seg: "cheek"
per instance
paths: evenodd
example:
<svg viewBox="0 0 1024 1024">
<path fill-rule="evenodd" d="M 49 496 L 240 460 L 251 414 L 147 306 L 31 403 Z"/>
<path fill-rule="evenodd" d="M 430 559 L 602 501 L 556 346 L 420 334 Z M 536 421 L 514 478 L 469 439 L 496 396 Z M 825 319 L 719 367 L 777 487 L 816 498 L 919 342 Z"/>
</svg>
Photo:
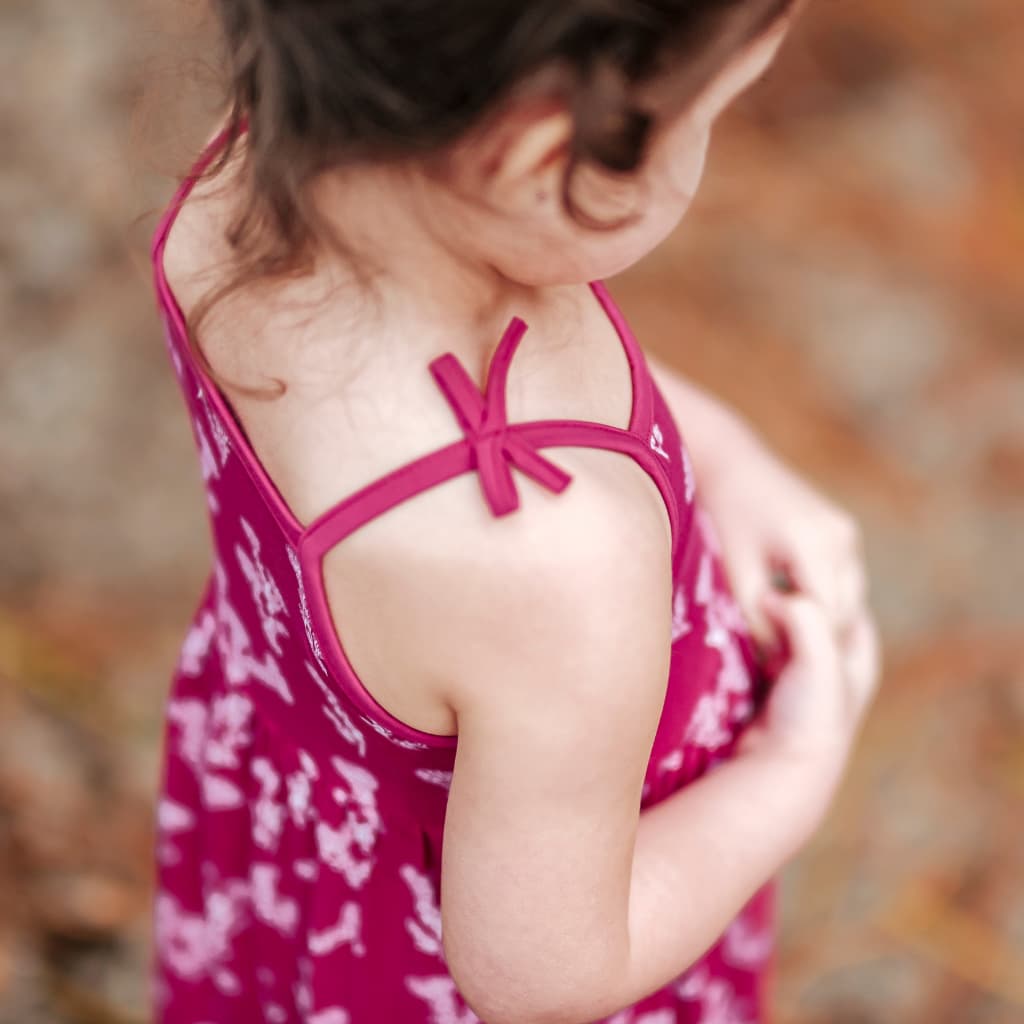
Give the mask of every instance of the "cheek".
<svg viewBox="0 0 1024 1024">
<path fill-rule="evenodd" d="M 567 266 L 572 266 L 575 272 L 572 276 L 578 281 L 615 276 L 637 263 L 671 235 L 687 211 L 691 197 L 674 189 L 649 198 L 638 218 L 629 225 L 607 232 L 578 234 L 564 251 Z"/>
<path fill-rule="evenodd" d="M 697 128 L 685 125 L 667 133 L 652 150 L 652 168 L 657 181 L 657 188 L 666 195 L 666 202 L 671 194 L 686 196 L 688 202 L 696 192 L 704 171 L 710 139 L 710 126 Z"/>
</svg>

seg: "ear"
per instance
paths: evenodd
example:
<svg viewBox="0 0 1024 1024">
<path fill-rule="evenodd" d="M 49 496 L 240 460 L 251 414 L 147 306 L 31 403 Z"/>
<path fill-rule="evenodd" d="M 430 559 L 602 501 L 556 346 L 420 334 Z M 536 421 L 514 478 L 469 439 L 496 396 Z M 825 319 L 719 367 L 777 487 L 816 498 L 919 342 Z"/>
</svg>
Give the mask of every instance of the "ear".
<svg viewBox="0 0 1024 1024">
<path fill-rule="evenodd" d="M 463 159 L 468 157 L 480 187 L 487 192 L 499 191 L 506 194 L 511 190 L 543 187 L 567 162 L 573 131 L 572 119 L 563 104 L 535 99 L 531 102 L 522 102 L 504 111 L 483 130 L 463 153 Z"/>
<path fill-rule="evenodd" d="M 531 117 L 519 116 L 511 126 L 504 144 L 496 155 L 496 163 L 491 176 L 498 186 L 513 186 L 540 177 L 567 158 L 573 131 L 572 119 L 564 108 L 556 108 Z"/>
</svg>

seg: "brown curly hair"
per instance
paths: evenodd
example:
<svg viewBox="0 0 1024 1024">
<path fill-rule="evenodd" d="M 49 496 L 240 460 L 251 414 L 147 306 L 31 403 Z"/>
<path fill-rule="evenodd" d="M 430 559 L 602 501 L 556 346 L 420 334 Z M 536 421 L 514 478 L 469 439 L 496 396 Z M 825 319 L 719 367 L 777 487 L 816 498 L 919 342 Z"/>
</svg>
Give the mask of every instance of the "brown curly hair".
<svg viewBox="0 0 1024 1024">
<path fill-rule="evenodd" d="M 215 177 L 231 159 L 244 132 L 248 135 L 241 166 L 242 202 L 225 235 L 234 255 L 230 278 L 204 296 L 188 317 L 189 343 L 207 373 L 217 379 L 195 340 L 211 308 L 227 295 L 255 281 L 298 277 L 310 270 L 318 241 L 346 253 L 344 242 L 316 215 L 305 188 L 317 175 L 337 166 L 367 161 L 442 160 L 447 149 L 543 76 L 543 88 L 564 102 L 574 121 L 561 201 L 570 216 L 597 229 L 572 199 L 573 175 L 585 162 L 615 174 L 628 174 L 640 167 L 656 116 L 636 101 L 638 86 L 656 82 L 666 98 L 665 109 L 683 110 L 736 52 L 768 32 L 802 0 L 296 0 L 213 0 L 225 52 L 228 115 L 225 146 L 203 177 Z"/>
</svg>

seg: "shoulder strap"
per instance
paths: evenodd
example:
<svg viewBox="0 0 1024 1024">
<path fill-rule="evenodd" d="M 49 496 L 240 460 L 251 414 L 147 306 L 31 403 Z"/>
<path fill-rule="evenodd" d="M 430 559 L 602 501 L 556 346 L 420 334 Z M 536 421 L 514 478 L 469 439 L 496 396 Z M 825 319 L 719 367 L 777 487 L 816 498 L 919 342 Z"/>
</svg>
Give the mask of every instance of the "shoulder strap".
<svg viewBox="0 0 1024 1024">
<path fill-rule="evenodd" d="M 230 132 L 229 128 L 224 128 L 211 138 L 179 185 L 159 221 L 152 237 L 150 253 L 158 294 L 172 310 L 177 308 L 177 303 L 166 281 L 163 266 L 163 252 L 169 233 L 182 206 L 200 178 L 212 163 L 228 140 Z M 242 131 L 247 128 L 244 120 L 241 125 Z"/>
<path fill-rule="evenodd" d="M 484 497 L 494 516 L 504 516 L 519 508 L 519 498 L 511 470 L 514 466 L 557 494 L 570 484 L 572 476 L 539 453 L 543 446 L 582 446 L 617 450 L 635 459 L 654 480 L 664 498 L 672 530 L 672 553 L 674 561 L 681 530 L 676 499 L 667 472 L 643 434 L 595 422 L 562 419 L 509 424 L 507 420 L 505 388 L 510 361 L 528 325 L 516 316 L 507 327 L 488 368 L 485 386 L 482 393 L 455 355 L 448 352 L 429 363 L 429 369 L 450 404 L 465 435 L 461 440 L 406 464 L 346 498 L 308 525 L 301 540 L 304 561 L 314 577 L 320 577 L 320 563 L 325 553 L 365 523 L 407 499 L 472 469 L 478 472 Z M 648 429 L 633 422 L 640 432 Z"/>
<path fill-rule="evenodd" d="M 302 551 L 304 564 L 318 579 L 321 557 L 361 525 L 420 492 L 476 468 L 485 500 L 495 517 L 509 514 L 520 507 L 512 471 L 513 466 L 556 494 L 566 489 L 572 476 L 540 454 L 540 447 L 587 446 L 619 451 L 633 458 L 649 473 L 663 495 L 671 525 L 673 560 L 682 530 L 673 489 L 662 461 L 654 456 L 654 441 L 649 441 L 652 384 L 639 347 L 622 314 L 602 282 L 594 280 L 589 286 L 617 331 L 630 365 L 633 388 L 633 407 L 628 429 L 587 421 L 561 419 L 509 424 L 506 412 L 506 384 L 510 362 L 528 326 L 517 316 L 510 321 L 490 362 L 483 394 L 454 354 L 445 352 L 428 365 L 464 432 L 463 439 L 401 467 L 342 500 L 304 527 L 288 506 L 250 447 L 221 393 L 197 366 L 196 371 L 249 473 L 253 476 L 292 543 Z M 157 290 L 178 331 L 184 331 L 184 319 L 163 272 L 163 249 L 177 213 L 197 181 L 229 138 L 225 128 L 210 141 L 178 189 L 153 235 L 152 254 Z"/>
</svg>

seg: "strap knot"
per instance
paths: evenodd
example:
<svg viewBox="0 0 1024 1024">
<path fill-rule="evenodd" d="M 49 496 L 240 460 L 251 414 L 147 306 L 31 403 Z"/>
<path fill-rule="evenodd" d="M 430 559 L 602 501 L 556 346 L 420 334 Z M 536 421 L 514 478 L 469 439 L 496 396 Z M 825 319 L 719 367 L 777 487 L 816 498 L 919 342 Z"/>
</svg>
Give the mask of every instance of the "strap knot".
<svg viewBox="0 0 1024 1024">
<path fill-rule="evenodd" d="M 449 352 L 431 361 L 430 370 L 452 407 L 465 434 L 487 503 L 496 517 L 519 508 L 519 499 L 511 470 L 513 465 L 552 491 L 561 492 L 570 482 L 571 476 L 539 454 L 537 450 L 512 431 L 506 417 L 505 390 L 508 368 L 514 348 L 526 330 L 525 322 L 514 317 L 501 340 L 488 369 L 485 387 L 483 394 L 457 358 Z"/>
</svg>

